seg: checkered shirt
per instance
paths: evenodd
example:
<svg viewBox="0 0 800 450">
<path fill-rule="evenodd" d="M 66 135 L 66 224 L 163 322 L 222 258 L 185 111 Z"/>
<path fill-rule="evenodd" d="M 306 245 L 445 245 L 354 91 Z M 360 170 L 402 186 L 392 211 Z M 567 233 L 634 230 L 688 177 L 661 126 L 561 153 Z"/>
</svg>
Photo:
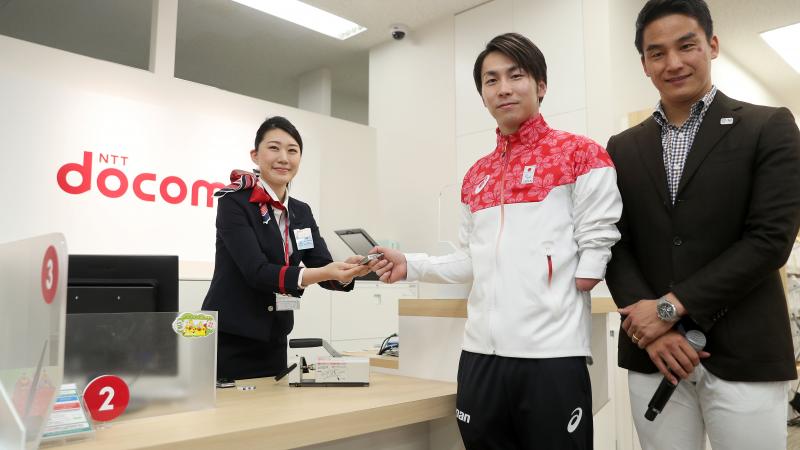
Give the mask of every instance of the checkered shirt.
<svg viewBox="0 0 800 450">
<path fill-rule="evenodd" d="M 661 127 L 661 135 L 664 163 L 672 205 L 674 206 L 678 188 L 687 157 L 705 114 L 712 102 L 717 91 L 716 85 L 712 87 L 702 98 L 692 105 L 690 116 L 680 127 L 670 124 L 659 101 L 652 116 Z"/>
</svg>

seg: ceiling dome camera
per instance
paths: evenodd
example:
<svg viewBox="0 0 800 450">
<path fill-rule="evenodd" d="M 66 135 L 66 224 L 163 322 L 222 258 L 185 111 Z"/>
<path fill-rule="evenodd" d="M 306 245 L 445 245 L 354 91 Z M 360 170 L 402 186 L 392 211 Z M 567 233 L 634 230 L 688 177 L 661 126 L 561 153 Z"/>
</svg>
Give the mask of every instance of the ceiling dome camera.
<svg viewBox="0 0 800 450">
<path fill-rule="evenodd" d="M 402 24 L 394 24 L 390 27 L 390 31 L 391 37 L 395 40 L 401 40 L 405 38 L 409 31 L 407 26 Z"/>
</svg>

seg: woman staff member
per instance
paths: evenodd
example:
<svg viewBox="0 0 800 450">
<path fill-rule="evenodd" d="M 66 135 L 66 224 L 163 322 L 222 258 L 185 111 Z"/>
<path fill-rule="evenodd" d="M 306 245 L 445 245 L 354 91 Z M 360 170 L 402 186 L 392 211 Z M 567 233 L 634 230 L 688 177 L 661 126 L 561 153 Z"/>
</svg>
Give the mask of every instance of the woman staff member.
<svg viewBox="0 0 800 450">
<path fill-rule="evenodd" d="M 255 174 L 236 170 L 231 173 L 232 184 L 215 193 L 218 198 L 215 269 L 209 290 L 203 304 L 203 309 L 219 311 L 217 377 L 237 379 L 272 376 L 287 367 L 287 336 L 293 328 L 293 309 L 306 286 L 316 283 L 327 289 L 352 291 L 352 279 L 368 272 L 369 268 L 356 264 L 362 257 L 353 255 L 344 262 L 333 262 L 308 205 L 289 196 L 288 186 L 298 171 L 302 154 L 302 140 L 296 128 L 285 118 L 276 116 L 265 120 L 256 132 L 255 147 L 249 154 L 259 170 Z"/>
</svg>

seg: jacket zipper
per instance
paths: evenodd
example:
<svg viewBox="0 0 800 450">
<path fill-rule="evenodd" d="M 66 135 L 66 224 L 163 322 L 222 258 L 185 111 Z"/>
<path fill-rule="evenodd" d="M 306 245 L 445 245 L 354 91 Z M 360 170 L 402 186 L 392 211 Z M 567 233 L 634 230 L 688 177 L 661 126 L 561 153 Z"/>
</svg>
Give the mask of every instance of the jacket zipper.
<svg viewBox="0 0 800 450">
<path fill-rule="evenodd" d="M 505 183 L 505 178 L 507 166 L 509 161 L 508 152 L 508 141 L 504 142 L 503 155 L 504 159 L 501 174 L 500 204 L 500 228 L 498 234 L 496 245 L 496 255 L 500 254 L 499 253 L 499 248 L 500 240 L 502 236 L 504 225 L 504 217 Z"/>
<path fill-rule="evenodd" d="M 500 202 L 500 223 L 495 250 L 495 278 L 498 271 L 498 263 L 499 247 L 504 225 L 504 207 L 505 185 L 505 175 L 509 159 L 508 154 L 508 140 L 505 140 L 503 144 L 503 165 L 501 171 Z M 495 295 L 493 296 L 492 307 L 492 311 L 494 311 L 497 303 L 497 283 L 495 283 Z M 495 354 L 494 335 L 492 328 L 490 324 L 490 339 L 492 343 L 492 354 Z"/>
</svg>

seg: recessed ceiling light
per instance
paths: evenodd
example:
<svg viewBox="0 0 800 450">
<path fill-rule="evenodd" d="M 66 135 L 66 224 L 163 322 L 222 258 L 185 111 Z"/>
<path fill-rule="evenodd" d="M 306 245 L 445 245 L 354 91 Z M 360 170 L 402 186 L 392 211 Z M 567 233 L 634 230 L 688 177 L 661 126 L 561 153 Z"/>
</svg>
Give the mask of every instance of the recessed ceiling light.
<svg viewBox="0 0 800 450">
<path fill-rule="evenodd" d="M 342 40 L 354 36 L 366 30 L 366 28 L 353 22 L 297 0 L 232 0 L 239 3 L 321 33 Z"/>
<path fill-rule="evenodd" d="M 760 33 L 760 36 L 796 71 L 800 74 L 800 22 L 795 24 Z"/>
</svg>

